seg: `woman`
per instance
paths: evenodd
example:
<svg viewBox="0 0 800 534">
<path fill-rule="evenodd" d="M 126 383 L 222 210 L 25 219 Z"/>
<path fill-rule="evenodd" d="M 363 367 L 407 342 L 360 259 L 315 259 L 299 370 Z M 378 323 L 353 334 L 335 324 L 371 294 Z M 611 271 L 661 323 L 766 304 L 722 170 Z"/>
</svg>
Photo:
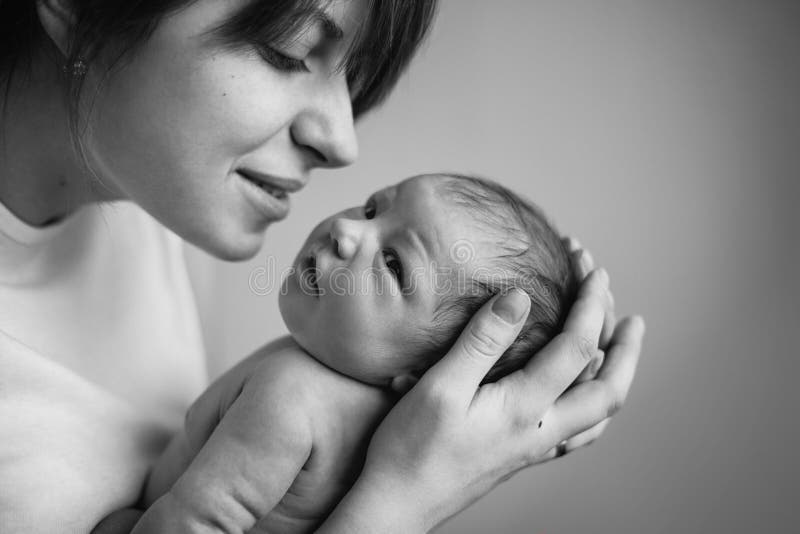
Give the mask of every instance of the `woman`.
<svg viewBox="0 0 800 534">
<path fill-rule="evenodd" d="M 96 525 L 105 532 L 168 531 L 169 525 L 150 524 L 135 507 L 148 467 L 206 385 L 202 347 L 177 235 L 223 259 L 246 259 L 259 251 L 266 227 L 288 215 L 286 195 L 303 187 L 312 168 L 348 166 L 358 155 L 352 118 L 372 109 L 388 93 L 424 36 L 433 14 L 433 2 L 185 0 L 165 1 L 0 1 L 0 71 L 5 93 L 0 164 L 0 522 L 4 532 L 86 532 Z M 614 323 L 607 277 L 600 270 L 587 279 L 562 335 L 540 352 L 525 369 L 491 387 L 477 388 L 482 377 L 513 339 L 528 309 L 512 293 L 479 311 L 451 351 L 395 407 L 374 435 L 361 476 L 320 530 L 334 532 L 423 532 L 446 520 L 521 468 L 559 456 L 596 438 L 624 400 L 638 359 L 644 325 L 636 318 Z M 601 346 L 607 352 L 599 374 L 567 390 Z M 228 522 L 238 513 L 221 502 L 216 523 Z M 593 267 L 584 254 L 583 274 Z M 236 382 L 225 385 L 236 395 Z M 416 433 L 406 432 L 413 419 Z"/>
</svg>

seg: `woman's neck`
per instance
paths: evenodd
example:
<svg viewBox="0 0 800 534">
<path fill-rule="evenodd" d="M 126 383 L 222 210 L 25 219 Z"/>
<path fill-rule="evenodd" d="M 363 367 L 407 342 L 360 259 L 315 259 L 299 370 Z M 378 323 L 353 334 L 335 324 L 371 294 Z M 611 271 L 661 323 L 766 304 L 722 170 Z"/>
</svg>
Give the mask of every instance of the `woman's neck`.
<svg viewBox="0 0 800 534">
<path fill-rule="evenodd" d="M 16 72 L 7 90 L 3 84 L 0 88 L 7 96 L 0 125 L 0 201 L 20 219 L 33 226 L 45 226 L 65 218 L 85 204 L 110 199 L 114 196 L 93 186 L 88 173 L 73 148 L 69 127 L 67 105 L 59 79 L 58 67 L 50 60 L 41 56 L 33 60 L 30 72 Z"/>
</svg>

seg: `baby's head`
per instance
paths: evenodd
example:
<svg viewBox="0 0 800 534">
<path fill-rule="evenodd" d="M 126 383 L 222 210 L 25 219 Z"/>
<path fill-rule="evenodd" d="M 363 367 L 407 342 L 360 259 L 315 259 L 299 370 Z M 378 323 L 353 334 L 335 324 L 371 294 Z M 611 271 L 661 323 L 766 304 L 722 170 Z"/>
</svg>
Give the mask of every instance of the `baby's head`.
<svg viewBox="0 0 800 534">
<path fill-rule="evenodd" d="M 531 297 L 531 312 L 518 338 L 486 376 L 491 382 L 523 366 L 530 357 L 560 331 L 577 287 L 567 253 L 557 233 L 537 208 L 499 184 L 483 179 L 447 174 L 415 176 L 372 194 L 364 205 L 344 210 L 323 220 L 310 234 L 295 261 L 293 273 L 284 280 L 280 298 L 280 311 L 295 340 L 319 361 L 341 373 L 368 383 L 383 385 L 407 383 L 417 377 L 448 351 L 474 312 L 495 294 L 516 286 Z"/>
</svg>

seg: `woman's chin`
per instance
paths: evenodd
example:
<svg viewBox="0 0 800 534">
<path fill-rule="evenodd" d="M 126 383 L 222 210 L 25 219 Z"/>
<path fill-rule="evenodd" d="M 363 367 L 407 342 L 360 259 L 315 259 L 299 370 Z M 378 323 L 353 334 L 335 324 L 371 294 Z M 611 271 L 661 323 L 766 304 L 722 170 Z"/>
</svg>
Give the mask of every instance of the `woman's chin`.
<svg viewBox="0 0 800 534">
<path fill-rule="evenodd" d="M 262 249 L 265 233 L 263 230 L 262 232 L 233 235 L 216 235 L 211 237 L 207 236 L 203 239 L 188 239 L 191 243 L 217 258 L 224 261 L 239 262 L 251 259 Z"/>
</svg>

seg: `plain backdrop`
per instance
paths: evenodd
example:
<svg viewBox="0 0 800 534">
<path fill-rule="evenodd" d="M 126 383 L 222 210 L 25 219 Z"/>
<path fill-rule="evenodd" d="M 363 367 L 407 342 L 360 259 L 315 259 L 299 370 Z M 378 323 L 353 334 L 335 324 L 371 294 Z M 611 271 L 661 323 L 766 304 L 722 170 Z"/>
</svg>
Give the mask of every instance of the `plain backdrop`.
<svg viewBox="0 0 800 534">
<path fill-rule="evenodd" d="M 557 461 L 522 472 L 440 529 L 445 533 L 624 533 L 793 532 L 798 480 L 798 333 L 800 326 L 798 255 L 800 152 L 800 5 L 797 1 L 621 0 L 443 0 L 432 36 L 387 103 L 358 124 L 361 153 L 358 163 L 346 170 L 317 172 L 306 190 L 296 198 L 289 219 L 270 228 L 263 251 L 250 262 L 226 265 L 191 248 L 188 252 L 213 376 L 285 330 L 277 309 L 277 279 L 316 222 L 336 209 L 361 203 L 371 191 L 418 172 L 450 170 L 484 174 L 512 187 L 543 206 L 563 232 L 577 236 L 610 273 L 619 314 L 641 313 L 649 325 L 642 360 L 627 403 L 599 442 Z"/>
</svg>

